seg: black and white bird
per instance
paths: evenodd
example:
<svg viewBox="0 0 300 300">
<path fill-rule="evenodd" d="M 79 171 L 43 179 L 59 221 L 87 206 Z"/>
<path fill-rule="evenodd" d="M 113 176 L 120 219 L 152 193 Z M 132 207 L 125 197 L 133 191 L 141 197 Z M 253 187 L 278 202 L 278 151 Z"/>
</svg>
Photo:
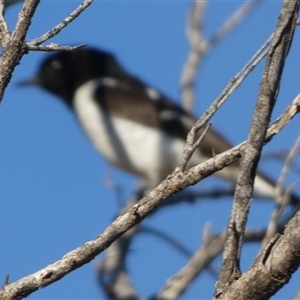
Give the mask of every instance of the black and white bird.
<svg viewBox="0 0 300 300">
<path fill-rule="evenodd" d="M 114 165 L 124 170 L 146 179 L 152 187 L 164 179 L 177 165 L 183 152 L 187 134 L 196 121 L 194 117 L 155 89 L 148 86 L 138 78 L 125 71 L 112 54 L 103 51 L 90 48 L 82 48 L 69 52 L 58 52 L 47 57 L 41 64 L 36 76 L 24 83 L 37 85 L 57 96 L 73 111 L 86 134 L 99 152 Z M 215 153 L 220 153 L 230 148 L 230 144 L 227 140 L 214 130 L 210 129 L 198 149 L 189 161 L 188 167 L 198 164 L 208 159 Z M 258 173 L 255 180 L 255 190 L 263 196 L 274 197 L 274 182 L 262 173 Z M 216 173 L 216 175 L 235 184 L 238 174 L 238 164 L 236 163 Z"/>
</svg>

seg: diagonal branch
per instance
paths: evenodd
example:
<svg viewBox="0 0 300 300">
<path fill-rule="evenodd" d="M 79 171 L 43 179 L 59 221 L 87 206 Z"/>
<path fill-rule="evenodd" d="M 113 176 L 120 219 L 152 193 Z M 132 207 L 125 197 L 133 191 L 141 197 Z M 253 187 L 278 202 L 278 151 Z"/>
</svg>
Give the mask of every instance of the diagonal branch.
<svg viewBox="0 0 300 300">
<path fill-rule="evenodd" d="M 195 1 L 191 7 L 187 29 L 187 34 L 190 45 L 190 50 L 183 69 L 181 77 L 181 81 L 182 93 L 181 97 L 182 106 L 188 111 L 192 111 L 195 96 L 194 95 L 194 83 L 199 66 L 203 59 L 203 58 L 213 46 L 217 43 L 236 27 L 238 23 L 248 15 L 260 1 L 248 0 L 224 22 L 224 24 L 208 39 L 203 38 L 203 24 L 206 1 Z"/>
<path fill-rule="evenodd" d="M 269 46 L 273 36 L 273 33 L 261 47 L 247 63 L 230 81 L 219 96 L 217 97 L 206 111 L 204 115 L 197 121 L 195 125 L 189 133 L 187 137 L 186 145 L 179 165 L 179 170 L 183 171 L 186 165 L 194 150 L 193 144 L 194 144 L 197 138 L 197 134 L 198 130 L 204 126 L 212 117 L 216 112 L 225 102 L 229 97 L 241 84 L 245 79 L 258 64 L 268 53 Z"/>
<path fill-rule="evenodd" d="M 289 51 L 295 29 L 299 6 L 299 1 L 291 1 L 285 0 L 279 18 L 272 45 L 270 49 L 263 77 L 250 131 L 240 165 L 240 171 L 236 187 L 234 201 L 231 215 L 227 229 L 227 235 L 223 257 L 223 261 L 216 289 L 216 296 L 221 295 L 228 285 L 233 281 L 240 276 L 240 271 L 239 262 L 244 232 L 251 200 L 255 175 L 257 166 L 265 139 L 268 126 L 273 108 L 275 104 L 279 89 L 280 80 L 286 57 Z"/>
<path fill-rule="evenodd" d="M 240 158 L 242 152 L 246 143 L 243 143 L 235 147 L 215 156 L 207 161 L 184 172 L 174 172 L 165 180 L 138 203 L 129 209 L 122 215 L 117 218 L 112 224 L 93 240 L 88 242 L 68 253 L 61 259 L 52 263 L 46 267 L 13 283 L 5 284 L 0 291 L 0 299 L 9 299 L 13 300 L 28 296 L 39 288 L 47 286 L 57 281 L 71 272 L 94 259 L 94 257 L 106 249 L 119 237 L 124 233 L 139 223 L 153 211 L 165 202 L 171 196 L 196 183 L 228 165 Z M 279 132 L 283 129 L 296 114 L 300 112 L 300 93 L 285 111 L 270 127 L 267 133 L 265 143 L 269 141 Z"/>
<path fill-rule="evenodd" d="M 178 299 L 186 290 L 194 279 L 210 265 L 214 259 L 220 255 L 223 251 L 226 234 L 227 233 L 223 232 L 221 234 L 210 236 L 204 240 L 203 244 L 194 254 L 183 268 L 173 276 L 169 279 L 157 296 L 156 299 Z M 262 240 L 265 234 L 265 230 L 260 230 L 262 231 L 248 229 L 245 233 L 245 238 L 244 242 L 257 242 Z"/>
</svg>

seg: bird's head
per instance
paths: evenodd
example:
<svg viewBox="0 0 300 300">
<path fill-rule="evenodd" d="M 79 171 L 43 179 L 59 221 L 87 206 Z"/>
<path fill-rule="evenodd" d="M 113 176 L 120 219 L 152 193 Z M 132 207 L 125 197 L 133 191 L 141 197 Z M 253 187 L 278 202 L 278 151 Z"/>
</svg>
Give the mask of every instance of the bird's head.
<svg viewBox="0 0 300 300">
<path fill-rule="evenodd" d="M 63 99 L 68 105 L 72 106 L 72 99 L 77 88 L 88 81 L 96 78 L 111 77 L 117 78 L 124 75 L 124 71 L 111 53 L 90 48 L 80 48 L 70 51 L 60 51 L 50 55 L 42 61 L 38 70 L 37 74 L 33 77 L 20 83 L 20 85 L 36 85 L 41 87 L 51 93 Z"/>
</svg>

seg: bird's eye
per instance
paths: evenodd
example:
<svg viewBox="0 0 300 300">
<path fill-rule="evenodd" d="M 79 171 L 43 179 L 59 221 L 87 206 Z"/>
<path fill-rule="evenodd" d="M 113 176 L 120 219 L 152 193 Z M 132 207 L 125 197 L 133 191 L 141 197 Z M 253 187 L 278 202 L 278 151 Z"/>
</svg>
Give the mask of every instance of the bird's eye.
<svg viewBox="0 0 300 300">
<path fill-rule="evenodd" d="M 56 60 L 54 60 L 51 65 L 52 69 L 56 70 L 56 71 L 61 69 L 62 67 L 62 63 L 60 61 Z"/>
</svg>

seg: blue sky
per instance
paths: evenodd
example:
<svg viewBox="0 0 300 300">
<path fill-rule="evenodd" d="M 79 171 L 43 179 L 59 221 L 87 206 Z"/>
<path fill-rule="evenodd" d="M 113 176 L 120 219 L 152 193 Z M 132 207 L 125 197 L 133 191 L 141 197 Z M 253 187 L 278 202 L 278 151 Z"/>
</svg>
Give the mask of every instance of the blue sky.
<svg viewBox="0 0 300 300">
<path fill-rule="evenodd" d="M 0 220 L 1 232 L 0 279 L 9 273 L 11 282 L 33 272 L 60 258 L 67 252 L 98 235 L 117 216 L 120 200 L 123 204 L 134 190 L 137 179 L 112 167 L 96 152 L 82 132 L 69 110 L 56 98 L 36 88 L 17 88 L 16 83 L 33 75 L 39 63 L 46 53 L 32 52 L 24 57 L 15 72 L 0 107 Z M 179 80 L 188 50 L 185 34 L 186 18 L 191 1 L 97 1 L 55 38 L 50 42 L 69 44 L 85 43 L 114 52 L 124 66 L 133 73 L 178 102 L 180 93 Z M 282 1 L 264 1 L 251 15 L 207 56 L 197 77 L 195 114 L 199 116 L 274 30 Z M 161 210 L 143 222 L 144 226 L 161 230 L 174 236 L 193 252 L 200 244 L 204 225 L 210 221 L 216 234 L 226 226 L 231 205 L 231 198 L 214 201 L 205 198 L 195 204 L 181 204 L 176 207 Z M 167 279 L 184 265 L 187 258 L 153 235 L 141 233 L 133 243 L 128 261 L 128 267 L 134 285 L 142 296 L 149 296 L 159 291 Z M 213 119 L 213 126 L 217 128 L 235 144 L 246 139 L 263 68 L 262 63 L 250 76 Z M 56 283 L 31 295 L 28 299 L 91 299 L 104 297 L 96 284 L 95 269 L 100 257 Z M 41 1 L 28 34 L 29 41 L 42 34 L 58 23 L 81 2 L 78 1 Z M 297 33 L 286 65 L 278 102 L 273 115 L 274 120 L 299 92 L 299 34 Z M 242 2 L 238 1 L 210 1 L 205 18 L 205 35 L 210 36 Z M 206 272 L 195 281 L 183 298 L 188 299 L 211 299 L 216 276 L 210 272 Z M 287 150 L 292 146 L 299 132 L 298 117 L 267 147 L 265 152 Z M 273 206 L 267 202 L 254 202 L 249 219 L 249 226 L 262 228 L 269 219 Z M 300 274 L 296 274 L 289 285 L 274 298 L 291 298 L 299 286 Z M 242 268 L 246 271 L 259 249 L 257 245 L 245 247 L 243 253 Z M 278 177 L 282 162 L 265 160 L 260 167 L 274 178 Z M 6 16 L 12 29 L 21 6 L 17 4 L 8 9 Z M 209 179 L 193 187 L 197 189 L 224 186 L 223 182 Z M 120 189 L 120 196 L 107 185 L 112 180 Z M 288 177 L 289 184 L 296 179 L 296 173 Z M 213 266 L 218 267 L 219 259 Z"/>
</svg>

